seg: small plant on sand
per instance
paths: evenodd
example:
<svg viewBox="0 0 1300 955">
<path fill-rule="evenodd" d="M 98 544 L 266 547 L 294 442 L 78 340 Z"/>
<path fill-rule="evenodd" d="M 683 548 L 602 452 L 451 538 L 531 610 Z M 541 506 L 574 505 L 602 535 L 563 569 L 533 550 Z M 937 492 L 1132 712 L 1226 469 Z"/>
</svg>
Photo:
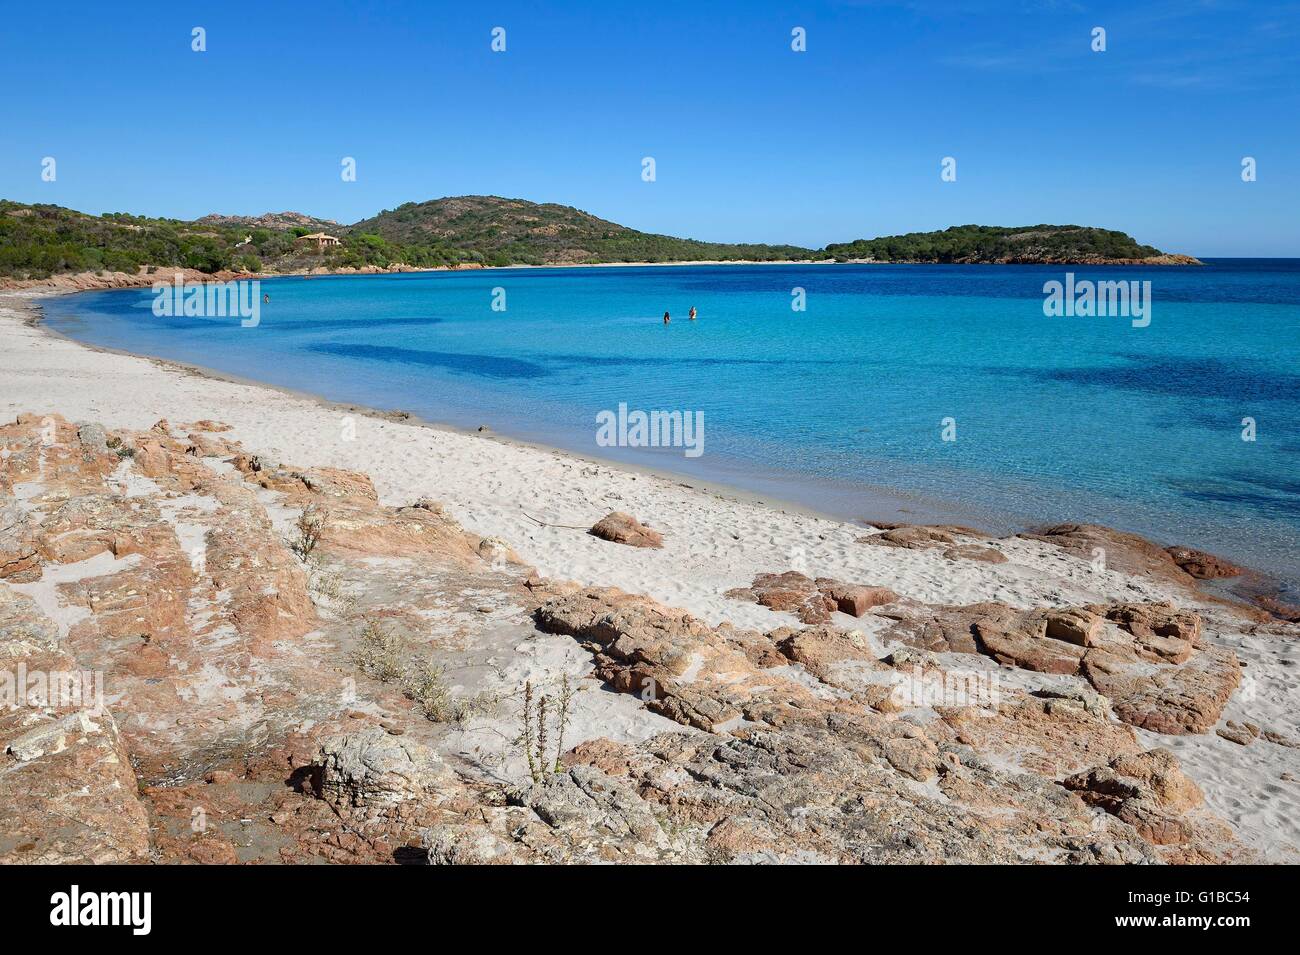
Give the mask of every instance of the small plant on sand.
<svg viewBox="0 0 1300 955">
<path fill-rule="evenodd" d="M 523 746 L 531 777 L 534 783 L 541 783 L 548 773 L 560 772 L 571 699 L 573 695 L 567 674 L 562 677 L 561 693 L 555 701 L 545 694 L 535 698 L 531 680 L 525 683 L 523 698 L 523 730 L 519 741 Z M 554 730 L 554 760 L 548 757 L 550 734 Z"/>
<path fill-rule="evenodd" d="M 308 591 L 314 602 L 328 610 L 340 616 L 346 615 L 354 606 L 356 602 L 355 598 L 348 594 L 344 588 L 342 576 L 327 569 L 318 556 L 314 556 L 306 561 L 308 576 Z"/>
<path fill-rule="evenodd" d="M 307 561 L 316 547 L 326 527 L 326 515 L 315 505 L 308 505 L 296 519 L 293 526 L 293 534 L 289 542 L 290 547 L 301 560 Z"/>
<path fill-rule="evenodd" d="M 353 663 L 365 674 L 383 683 L 390 683 L 402 678 L 404 671 L 402 663 L 402 643 L 399 637 L 392 633 L 376 620 L 369 620 L 366 625 L 352 654 Z"/>
<path fill-rule="evenodd" d="M 490 695 L 480 694 L 470 697 L 453 697 L 445 682 L 445 669 L 428 659 L 412 658 L 402 678 L 403 694 L 415 703 L 428 720 L 435 722 L 452 723 L 463 729 L 467 721 L 473 717 L 485 715 L 491 711 L 497 700 Z"/>
<path fill-rule="evenodd" d="M 430 660 L 415 657 L 407 668 L 402 678 L 403 693 L 415 703 L 429 720 L 436 722 L 450 722 L 459 720 L 459 708 L 446 687 L 443 669 Z"/>
</svg>

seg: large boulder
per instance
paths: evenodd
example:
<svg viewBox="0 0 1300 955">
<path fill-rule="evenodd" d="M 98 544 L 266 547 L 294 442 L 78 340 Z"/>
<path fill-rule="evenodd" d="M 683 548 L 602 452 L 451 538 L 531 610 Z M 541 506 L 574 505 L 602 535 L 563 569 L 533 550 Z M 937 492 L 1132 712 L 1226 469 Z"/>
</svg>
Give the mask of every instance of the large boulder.
<svg viewBox="0 0 1300 955">
<path fill-rule="evenodd" d="M 855 584 L 849 584 L 830 578 L 818 578 L 816 582 L 817 588 L 835 605 L 836 609 L 851 616 L 860 617 L 874 607 L 891 603 L 899 599 L 898 594 L 886 587 Z"/>
<path fill-rule="evenodd" d="M 588 532 L 593 536 L 608 541 L 635 547 L 656 548 L 662 547 L 663 535 L 643 524 L 630 514 L 615 511 L 607 515 L 595 524 Z"/>
</svg>

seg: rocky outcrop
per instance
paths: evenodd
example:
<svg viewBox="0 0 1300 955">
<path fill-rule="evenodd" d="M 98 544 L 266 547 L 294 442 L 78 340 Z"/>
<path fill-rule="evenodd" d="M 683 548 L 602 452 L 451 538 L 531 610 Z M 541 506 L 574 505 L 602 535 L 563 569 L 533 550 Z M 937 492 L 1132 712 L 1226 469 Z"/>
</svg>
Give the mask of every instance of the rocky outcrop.
<svg viewBox="0 0 1300 955">
<path fill-rule="evenodd" d="M 138 783 L 113 715 L 105 706 L 102 675 L 81 669 L 72 657 L 58 649 L 58 628 L 31 600 L 0 585 L 0 680 L 5 696 L 0 702 L 0 864 L 118 864 L 148 861 L 150 847 L 148 814 L 137 796 Z"/>
<path fill-rule="evenodd" d="M 1214 713 L 1212 678 L 1226 671 L 1193 616 L 1171 606 L 1133 603 L 1022 611 L 999 604 L 929 608 L 880 588 L 791 574 L 758 579 L 745 597 L 821 622 L 763 632 L 710 624 L 639 595 L 543 579 L 520 562 L 506 541 L 467 533 L 433 500 L 389 508 L 363 473 L 280 463 L 240 445 L 218 421 L 120 432 L 33 414 L 0 429 L 7 452 L 0 473 L 0 665 L 101 673 L 108 707 L 28 705 L 0 713 L 0 860 L 225 863 L 273 861 L 488 863 L 571 862 L 1131 862 L 1231 860 L 1240 850 L 1201 807 L 1181 812 L 1178 836 L 1143 791 L 1110 813 L 1089 804 L 1104 782 L 1069 788 L 1059 781 L 1102 766 L 1167 800 L 1178 790 L 1171 772 L 1115 762 L 1143 752 L 1133 728 L 1112 718 L 1111 707 L 1139 725 L 1197 726 Z M 560 668 L 586 714 L 559 752 L 523 769 L 520 688 L 538 660 Z M 1074 673 L 1107 689 L 1110 701 L 1081 683 L 1030 693 L 997 680 L 997 662 Z M 832 626 L 835 613 L 879 615 L 912 645 L 880 656 L 878 635 Z M 970 669 L 947 667 L 929 649 L 970 653 Z"/>
<path fill-rule="evenodd" d="M 885 671 L 891 669 L 879 661 L 867 638 L 862 633 L 826 626 L 800 628 L 782 628 L 769 632 L 766 637 L 783 657 L 801 666 L 824 683 L 841 686 L 846 689 L 861 685 L 860 677 L 864 670 Z"/>
<path fill-rule="evenodd" d="M 663 608 L 648 599 L 613 591 L 588 590 L 545 602 L 537 612 L 537 623 L 544 632 L 566 634 L 580 640 L 594 651 L 595 674 L 619 691 L 639 694 L 650 708 L 674 721 L 707 730 L 741 717 L 743 705 L 750 700 L 745 684 L 756 686 L 764 680 L 741 645 L 744 638 L 738 631 L 736 641 L 719 640 L 713 630 L 684 612 Z M 729 680 L 725 683 L 699 678 L 712 673 L 728 673 Z"/>
<path fill-rule="evenodd" d="M 333 805 L 368 808 L 388 806 L 419 799 L 427 794 L 449 775 L 438 757 L 421 744 L 391 735 L 379 726 L 358 732 L 327 738 L 321 742 L 318 757 L 320 772 L 318 787 L 323 797 Z"/>
<path fill-rule="evenodd" d="M 394 861 L 392 839 L 418 840 L 432 779 L 451 777 L 409 727 L 429 721 L 401 688 L 368 683 L 350 659 L 362 613 L 384 612 L 409 630 L 436 615 L 469 614 L 491 593 L 526 595 L 512 551 L 495 549 L 462 529 L 432 501 L 401 509 L 379 505 L 368 477 L 351 472 L 287 467 L 237 449 L 232 472 L 219 458 L 238 444 L 211 440 L 227 426 L 205 420 L 178 434 L 165 420 L 145 432 L 116 432 L 50 415 L 24 415 L 0 428 L 5 453 L 0 460 L 0 685 L 22 665 L 29 674 L 88 673 L 112 707 L 24 705 L 0 713 L 0 857 L 5 861 L 247 861 L 254 858 Z M 338 835 L 338 824 L 312 812 L 313 805 L 344 806 L 367 832 L 355 841 Z M 298 545 L 296 515 L 305 510 L 328 517 L 310 554 Z M 466 790 L 452 779 L 448 791 L 463 798 Z M 293 790 L 284 783 L 301 776 L 309 782 Z"/>
<path fill-rule="evenodd" d="M 897 622 L 887 635 L 919 648 L 936 652 L 979 653 L 990 657 L 1001 664 L 1044 673 L 1082 676 L 1113 703 L 1116 716 L 1127 723 L 1158 732 L 1174 734 L 1202 733 L 1214 726 L 1240 680 L 1240 666 L 1233 651 L 1203 644 L 1201 616 L 1166 603 L 1126 603 L 1019 611 L 999 603 L 903 610 L 893 615 Z"/>
<path fill-rule="evenodd" d="M 651 708 L 706 735 L 661 738 L 645 749 L 586 746 L 582 756 L 607 774 L 641 781 L 627 791 L 690 810 L 690 818 L 710 826 L 706 847 L 732 861 L 793 858 L 792 846 L 809 859 L 844 861 L 921 860 L 941 851 L 950 860 L 1005 860 L 1016 857 L 1031 826 L 1061 859 L 1076 861 L 1135 861 L 1154 858 L 1146 840 L 1128 825 L 1098 829 L 1084 804 L 1055 787 L 1054 779 L 1087 766 L 1100 754 L 1112 759 L 1141 751 L 1132 730 L 1111 721 L 1099 696 L 1062 693 L 1040 699 L 1021 695 L 937 705 L 943 721 L 921 725 L 899 717 L 903 706 L 873 707 L 863 683 L 897 688 L 931 665 L 903 654 L 878 661 L 861 635 L 829 628 L 775 630 L 767 634 L 705 626 L 687 615 L 617 591 L 582 590 L 547 599 L 536 614 L 542 630 L 573 635 L 594 651 L 598 674 L 615 689 L 640 695 Z M 982 752 L 1021 762 L 1027 772 L 1006 777 L 981 757 Z M 833 692 L 816 692 L 789 670 L 793 664 Z M 687 770 L 665 792 L 664 760 Z M 933 784 L 946 800 L 939 804 L 909 787 Z M 836 680 L 836 666 L 855 666 L 853 682 Z M 858 804 L 878 807 L 864 817 L 847 808 Z M 906 847 L 886 832 L 908 832 Z M 702 794 L 690 780 L 708 785 Z M 751 799 L 762 792 L 762 807 Z"/>
<path fill-rule="evenodd" d="M 920 525 L 899 525 L 886 528 L 883 532 L 858 538 L 859 543 L 910 549 L 930 549 L 938 547 L 949 548 L 958 544 L 957 536 L 952 530 L 941 527 L 932 527 Z"/>
<path fill-rule="evenodd" d="M 1226 648 L 1211 647 L 1199 652 L 1186 663 L 1178 667 L 1130 668 L 1110 658 L 1100 657 L 1088 660 L 1085 665 L 1085 675 L 1097 690 L 1112 699 L 1116 716 L 1127 723 L 1156 732 L 1179 735 L 1205 733 L 1217 723 L 1225 707 L 1241 680 L 1241 669 L 1234 652 Z"/>
<path fill-rule="evenodd" d="M 833 612 L 838 611 L 860 618 L 871 608 L 896 601 L 899 595 L 884 587 L 851 584 L 825 577 L 814 579 L 795 571 L 788 571 L 780 574 L 761 574 L 756 576 L 749 587 L 732 589 L 725 594 L 729 598 L 757 603 L 776 611 L 793 613 L 805 624 L 821 624 L 829 621 Z"/>
<path fill-rule="evenodd" d="M 837 609 L 834 601 L 820 590 L 812 579 L 795 570 L 779 574 L 761 574 L 756 576 L 749 587 L 735 588 L 726 592 L 728 598 L 757 603 L 775 611 L 792 613 L 803 622 L 809 624 L 823 623 L 829 621 L 833 611 Z"/>
<path fill-rule="evenodd" d="M 589 765 L 576 764 L 558 773 L 547 774 L 541 781 L 510 794 L 511 803 L 529 808 L 547 825 L 559 833 L 599 833 L 607 838 L 624 839 L 655 848 L 662 848 L 668 844 L 667 835 L 648 803 L 642 799 L 625 777 L 611 776 Z"/>
<path fill-rule="evenodd" d="M 1140 536 L 1093 524 L 1064 523 L 1016 535 L 1022 538 L 1052 544 L 1083 560 L 1134 576 L 1152 577 L 1188 588 L 1194 583 L 1193 578 L 1181 568 L 1167 550 Z"/>
<path fill-rule="evenodd" d="M 1195 612 L 1180 610 L 1167 602 L 1148 602 L 1144 603 L 1119 603 L 1089 607 L 1092 612 L 1101 614 L 1135 637 L 1137 645 L 1152 658 L 1162 658 L 1177 663 L 1186 659 L 1201 637 L 1202 623 L 1200 615 Z"/>
<path fill-rule="evenodd" d="M 984 543 L 973 543 L 972 540 L 987 541 L 989 536 L 972 528 L 955 525 L 880 524 L 878 533 L 858 538 L 858 543 L 912 550 L 941 550 L 944 557 L 950 560 L 970 560 L 993 564 L 1007 563 L 1007 558 L 1000 550 Z"/>
<path fill-rule="evenodd" d="M 1068 609 L 1048 612 L 1044 616 L 1044 636 L 1087 648 L 1098 646 L 1102 631 L 1102 619 L 1090 610 Z"/>
<path fill-rule="evenodd" d="M 1215 555 L 1188 547 L 1174 546 L 1165 549 L 1176 564 L 1186 573 L 1197 580 L 1205 580 L 1235 577 L 1244 573 L 1243 568 Z"/>
<path fill-rule="evenodd" d="M 1193 840 L 1198 823 L 1194 812 L 1204 805 L 1204 798 L 1198 787 L 1180 770 L 1173 754 L 1163 748 L 1116 757 L 1104 766 L 1095 767 L 1066 778 L 1062 785 L 1077 794 L 1088 804 L 1102 809 L 1130 825 L 1147 841 L 1160 846 L 1183 844 Z"/>
</svg>

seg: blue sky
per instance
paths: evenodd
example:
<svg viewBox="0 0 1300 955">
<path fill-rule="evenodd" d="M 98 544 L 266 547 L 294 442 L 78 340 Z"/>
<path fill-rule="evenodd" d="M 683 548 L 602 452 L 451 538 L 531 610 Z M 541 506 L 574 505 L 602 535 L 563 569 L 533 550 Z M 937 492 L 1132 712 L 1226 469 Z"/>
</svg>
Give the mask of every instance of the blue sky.
<svg viewBox="0 0 1300 955">
<path fill-rule="evenodd" d="M 0 42 L 0 197 L 62 204 L 90 212 L 123 211 L 180 217 L 293 209 L 349 223 L 402 203 L 447 195 L 486 193 L 571 204 L 638 229 L 710 240 L 788 242 L 809 245 L 966 223 L 1076 222 L 1121 229 L 1161 248 L 1201 255 L 1300 255 L 1300 5 L 1274 2 L 1030 3 L 1004 2 L 628 3 L 226 2 L 6 4 Z M 1241 182 L 1243 156 L 1258 160 L 1258 181 Z M 957 182 L 939 179 L 944 156 L 957 158 Z M 194 26 L 207 29 L 207 52 L 190 50 Z M 506 28 L 506 53 L 489 49 L 494 26 Z M 340 160 L 357 160 L 357 182 L 341 181 Z M 45 155 L 58 160 L 56 182 L 40 180 Z M 789 48 L 794 26 L 807 30 L 807 52 Z M 1094 26 L 1106 28 L 1107 52 L 1090 50 Z M 644 156 L 657 160 L 657 181 L 640 179 Z"/>
</svg>

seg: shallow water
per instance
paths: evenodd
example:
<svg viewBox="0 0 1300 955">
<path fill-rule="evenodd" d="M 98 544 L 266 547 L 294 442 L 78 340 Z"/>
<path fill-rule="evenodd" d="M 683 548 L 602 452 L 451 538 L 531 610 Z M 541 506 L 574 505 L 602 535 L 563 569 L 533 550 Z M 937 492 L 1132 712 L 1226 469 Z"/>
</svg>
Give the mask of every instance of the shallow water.
<svg viewBox="0 0 1300 955">
<path fill-rule="evenodd" d="M 501 433 L 758 490 L 848 517 L 957 520 L 999 529 L 1066 520 L 1094 521 L 1213 551 L 1300 583 L 1300 260 L 1211 260 L 1205 267 L 1117 268 L 986 266 L 714 266 L 529 269 L 263 280 L 260 323 L 245 329 L 236 317 L 155 317 L 150 289 L 80 294 L 44 302 L 49 325 L 84 342 L 187 362 L 347 402 L 409 411 L 425 418 L 470 427 L 486 424 Z M 1045 317 L 1043 283 L 1077 278 L 1151 281 L 1151 324 L 1136 328 L 1129 317 Z M 698 458 L 683 449 L 610 447 L 598 444 L 597 414 L 627 409 L 703 412 L 704 440 Z M 1255 419 L 1256 441 L 1243 441 L 1243 418 Z M 795 289 L 806 290 L 806 311 L 792 310 Z"/>
</svg>

